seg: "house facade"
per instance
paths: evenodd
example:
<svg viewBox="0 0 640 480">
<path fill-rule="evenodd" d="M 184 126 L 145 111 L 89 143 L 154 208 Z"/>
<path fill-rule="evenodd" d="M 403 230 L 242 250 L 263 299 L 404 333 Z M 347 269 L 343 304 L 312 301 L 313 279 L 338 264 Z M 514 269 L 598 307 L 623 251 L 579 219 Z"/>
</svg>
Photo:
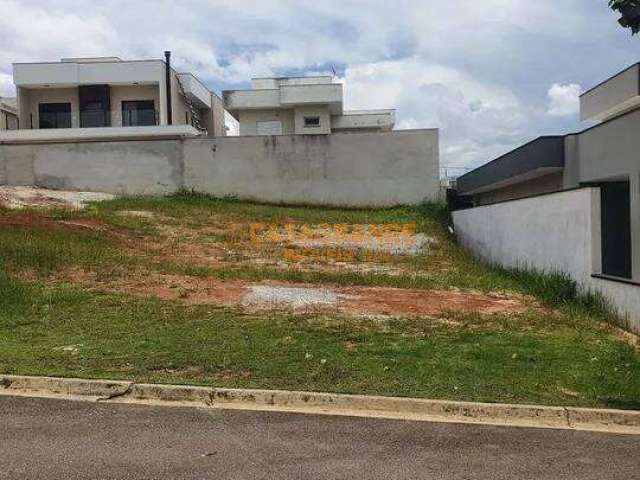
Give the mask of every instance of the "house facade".
<svg viewBox="0 0 640 480">
<path fill-rule="evenodd" d="M 0 130 L 16 130 L 18 127 L 18 120 L 16 104 L 16 99 L 14 98 L 0 97 Z"/>
<path fill-rule="evenodd" d="M 457 179 L 457 195 L 466 197 L 472 206 L 486 206 L 502 202 L 583 188 L 596 187 L 599 196 L 597 205 L 598 217 L 594 222 L 597 227 L 593 234 L 598 244 L 592 273 L 615 279 L 640 284 L 640 64 L 635 64 L 587 91 L 580 97 L 580 119 L 598 123 L 583 131 L 562 136 L 540 137 L 462 176 Z"/>
<path fill-rule="evenodd" d="M 224 106 L 239 123 L 239 132 L 240 136 L 253 135 L 285 135 L 346 133 L 391 131 L 395 123 L 395 110 L 378 110 L 344 111 L 343 106 L 343 84 L 334 83 L 331 76 L 301 77 L 255 78 L 251 80 L 251 89 L 223 91 Z"/>
<path fill-rule="evenodd" d="M 82 58 L 68 58 L 55 62 L 31 63 L 14 63 L 13 74 L 17 95 L 17 112 L 20 130 L 40 130 L 143 127 L 177 125 L 190 125 L 202 134 L 213 137 L 225 135 L 224 110 L 221 99 L 208 89 L 193 74 L 176 72 L 170 65 L 170 52 L 165 52 L 165 60 L 142 60 L 126 61 L 116 57 Z"/>
</svg>

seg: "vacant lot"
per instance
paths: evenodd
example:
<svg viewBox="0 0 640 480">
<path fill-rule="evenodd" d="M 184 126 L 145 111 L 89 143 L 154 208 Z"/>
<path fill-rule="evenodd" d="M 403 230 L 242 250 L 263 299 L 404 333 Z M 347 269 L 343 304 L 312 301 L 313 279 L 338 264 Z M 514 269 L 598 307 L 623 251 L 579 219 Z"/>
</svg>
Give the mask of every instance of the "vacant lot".
<svg viewBox="0 0 640 480">
<path fill-rule="evenodd" d="M 595 300 L 577 298 L 570 281 L 506 271 L 481 265 L 455 246 L 444 225 L 444 212 L 440 206 L 362 210 L 272 206 L 186 195 L 164 198 L 117 199 L 88 204 L 83 210 L 59 208 L 0 209 L 0 369 L 3 373 L 98 377 L 239 387 L 281 388 L 508 402 L 523 402 L 640 408 L 640 355 L 631 338 L 612 325 L 616 322 Z"/>
</svg>

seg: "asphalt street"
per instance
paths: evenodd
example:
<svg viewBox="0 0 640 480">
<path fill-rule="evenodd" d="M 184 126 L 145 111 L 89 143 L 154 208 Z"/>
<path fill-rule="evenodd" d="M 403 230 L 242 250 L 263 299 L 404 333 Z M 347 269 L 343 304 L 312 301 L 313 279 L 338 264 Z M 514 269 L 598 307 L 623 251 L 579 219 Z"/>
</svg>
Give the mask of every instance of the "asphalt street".
<svg viewBox="0 0 640 480">
<path fill-rule="evenodd" d="M 560 430 L 501 427 L 226 410 L 95 403 L 33 398 L 0 396 L 0 479 L 209 479 L 480 479 L 640 479 L 640 436 L 618 435 Z"/>
</svg>

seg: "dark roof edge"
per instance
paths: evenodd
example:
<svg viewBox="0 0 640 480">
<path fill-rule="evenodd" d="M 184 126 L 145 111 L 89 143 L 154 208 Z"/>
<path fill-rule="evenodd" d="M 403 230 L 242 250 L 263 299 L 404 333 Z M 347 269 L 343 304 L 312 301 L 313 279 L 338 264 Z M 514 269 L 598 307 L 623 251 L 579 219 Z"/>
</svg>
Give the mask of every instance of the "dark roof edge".
<svg viewBox="0 0 640 480">
<path fill-rule="evenodd" d="M 538 141 L 542 139 L 555 139 L 564 138 L 568 135 L 544 135 L 535 138 L 526 143 L 521 145 L 486 163 L 466 173 L 458 178 L 458 180 L 487 167 L 492 164 L 528 146 L 533 143 Z"/>
<path fill-rule="evenodd" d="M 603 126 L 609 123 L 623 118 L 631 114 L 639 112 L 640 108 L 638 109 L 631 110 L 620 115 L 609 119 L 586 128 L 584 130 L 572 132 L 562 135 L 545 135 L 537 137 L 526 143 L 500 156 L 495 159 L 484 164 L 466 173 L 458 178 L 459 179 L 471 174 L 501 159 L 506 156 L 511 154 L 541 139 L 550 138 L 565 138 L 572 136 L 580 135 Z"/>
</svg>

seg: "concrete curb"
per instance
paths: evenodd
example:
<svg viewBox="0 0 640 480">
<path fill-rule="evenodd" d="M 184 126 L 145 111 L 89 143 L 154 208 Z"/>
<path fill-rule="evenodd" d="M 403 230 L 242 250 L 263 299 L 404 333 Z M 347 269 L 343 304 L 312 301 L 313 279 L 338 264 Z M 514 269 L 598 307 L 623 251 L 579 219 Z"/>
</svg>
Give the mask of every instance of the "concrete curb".
<svg viewBox="0 0 640 480">
<path fill-rule="evenodd" d="M 640 411 L 633 411 L 526 405 L 498 404 L 390 397 L 270 390 L 217 388 L 135 383 L 123 381 L 88 380 L 65 378 L 0 375 L 0 395 L 38 396 L 113 403 L 135 403 L 161 405 L 232 409 L 261 410 L 315 414 L 358 416 L 421 421 L 486 424 L 495 425 L 598 431 L 614 433 L 640 434 Z"/>
</svg>

